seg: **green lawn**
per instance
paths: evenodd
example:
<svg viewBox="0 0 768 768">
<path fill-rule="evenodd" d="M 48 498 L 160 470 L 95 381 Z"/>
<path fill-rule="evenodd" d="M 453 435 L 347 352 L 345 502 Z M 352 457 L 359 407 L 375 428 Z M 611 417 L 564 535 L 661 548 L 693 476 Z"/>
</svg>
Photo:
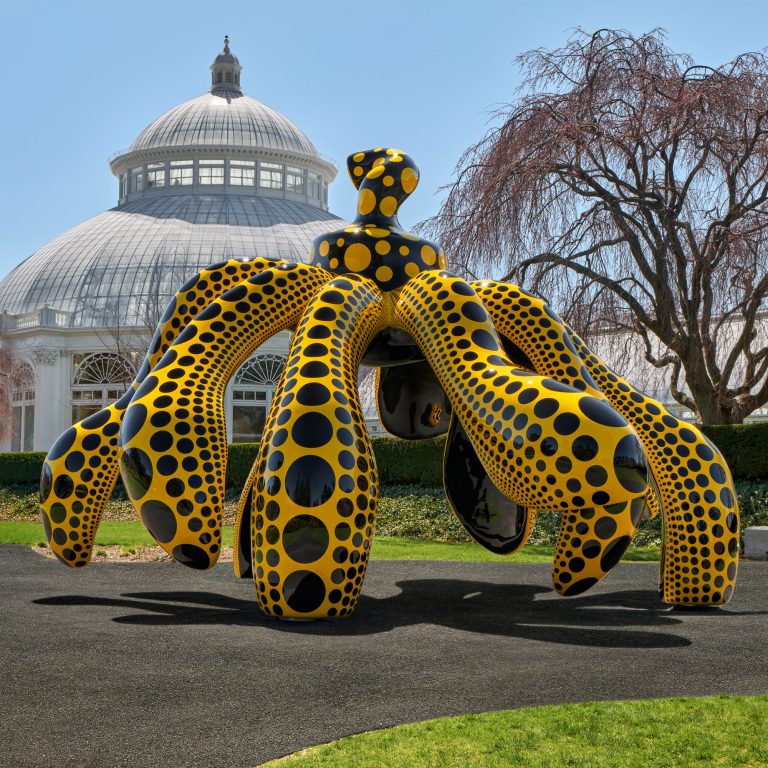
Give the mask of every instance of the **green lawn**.
<svg viewBox="0 0 768 768">
<path fill-rule="evenodd" d="M 261 768 L 347 768 L 351 766 L 375 766 L 383 768 L 510 768 L 518 766 L 528 768 L 691 768 L 708 766 L 750 768 L 768 765 L 768 744 L 765 727 L 768 716 L 768 695 L 744 697 L 713 697 L 575 704 L 524 709 L 440 719 L 352 736 L 264 764 Z"/>
<path fill-rule="evenodd" d="M 496 556 L 476 544 L 447 543 L 392 537 L 379 537 L 374 539 L 372 559 L 391 560 L 441 560 L 483 562 L 551 562 L 555 548 L 550 546 L 530 545 L 512 557 Z M 154 541 L 139 521 L 105 521 L 100 526 L 96 536 L 95 546 L 119 545 L 126 547 L 149 546 L 155 545 Z M 0 521 L 0 542 L 32 546 L 45 543 L 42 525 L 36 522 L 20 521 Z M 650 548 L 632 548 L 625 554 L 624 561 L 657 561 L 659 557 L 658 549 Z M 225 546 L 232 546 L 234 528 L 226 525 L 223 530 L 223 539 Z"/>
</svg>

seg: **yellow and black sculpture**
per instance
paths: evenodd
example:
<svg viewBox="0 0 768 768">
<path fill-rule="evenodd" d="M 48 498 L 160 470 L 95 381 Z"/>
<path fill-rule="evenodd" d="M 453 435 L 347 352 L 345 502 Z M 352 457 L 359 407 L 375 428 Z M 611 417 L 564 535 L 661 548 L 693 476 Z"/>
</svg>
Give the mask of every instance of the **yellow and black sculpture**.
<svg viewBox="0 0 768 768">
<path fill-rule="evenodd" d="M 679 605 L 722 604 L 731 598 L 737 570 L 739 515 L 730 473 L 719 451 L 694 427 L 681 422 L 609 369 L 543 301 L 513 285 L 490 281 L 467 282 L 447 272 L 444 254 L 437 245 L 400 230 L 396 210 L 419 183 L 413 160 L 396 149 L 373 149 L 348 158 L 349 175 L 359 191 L 357 219 L 352 226 L 316 239 L 310 265 L 258 259 L 217 264 L 193 277 L 169 304 L 134 385 L 120 401 L 67 430 L 48 452 L 41 479 L 42 520 L 53 552 L 68 566 L 83 567 L 90 559 L 95 532 L 120 468 L 130 498 L 152 536 L 176 561 L 197 569 L 211 568 L 219 556 L 227 449 L 222 395 L 229 378 L 257 347 L 282 329 L 295 330 L 287 364 L 270 412 L 258 456 L 240 500 L 236 536 L 235 573 L 254 578 L 260 607 L 269 615 L 306 618 L 350 615 L 359 597 L 374 532 L 379 480 L 358 397 L 359 364 L 378 366 L 377 394 L 380 419 L 389 432 L 410 440 L 448 433 L 445 455 L 445 487 L 450 504 L 469 533 L 490 551 L 508 555 L 526 544 L 538 511 L 561 511 L 562 524 L 553 567 L 553 586 L 563 596 L 582 593 L 610 572 L 630 544 L 643 511 L 662 512 L 665 526 L 661 584 L 662 599 Z"/>
</svg>

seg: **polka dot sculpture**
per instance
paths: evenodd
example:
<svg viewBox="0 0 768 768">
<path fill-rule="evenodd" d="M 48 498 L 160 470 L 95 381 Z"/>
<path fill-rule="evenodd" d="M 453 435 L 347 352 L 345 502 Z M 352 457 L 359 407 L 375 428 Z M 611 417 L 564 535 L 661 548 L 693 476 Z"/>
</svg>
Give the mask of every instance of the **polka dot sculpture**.
<svg viewBox="0 0 768 768">
<path fill-rule="evenodd" d="M 373 149 L 349 157 L 349 174 L 359 193 L 356 223 L 316 239 L 310 265 L 260 259 L 219 263 L 192 278 L 169 304 L 136 380 L 121 400 L 68 429 L 48 452 L 41 478 L 42 519 L 51 549 L 64 564 L 80 568 L 88 563 L 101 514 L 120 471 L 130 498 L 152 536 L 176 561 L 196 569 L 210 568 L 219 557 L 227 453 L 223 398 L 226 382 L 255 349 L 280 330 L 294 330 L 289 357 L 267 421 L 261 447 L 239 502 L 235 539 L 237 576 L 254 578 L 259 605 L 271 617 L 314 618 L 350 615 L 359 597 L 374 532 L 379 480 L 358 397 L 358 367 L 376 366 L 378 415 L 389 432 L 405 439 L 424 439 L 448 432 L 444 461 L 446 493 L 452 508 L 469 533 L 490 551 L 508 555 L 526 544 L 538 511 L 559 511 L 563 518 L 553 566 L 554 590 L 563 595 L 579 595 L 604 577 L 627 550 L 643 513 L 664 515 L 664 548 L 660 584 L 663 600 L 679 605 L 722 604 L 731 597 L 737 570 L 739 514 L 730 473 L 720 453 L 695 427 L 681 422 L 609 369 L 543 301 L 513 285 L 485 280 L 470 283 L 449 273 L 440 247 L 400 229 L 396 211 L 418 184 L 418 171 L 410 158 L 396 149 Z"/>
</svg>

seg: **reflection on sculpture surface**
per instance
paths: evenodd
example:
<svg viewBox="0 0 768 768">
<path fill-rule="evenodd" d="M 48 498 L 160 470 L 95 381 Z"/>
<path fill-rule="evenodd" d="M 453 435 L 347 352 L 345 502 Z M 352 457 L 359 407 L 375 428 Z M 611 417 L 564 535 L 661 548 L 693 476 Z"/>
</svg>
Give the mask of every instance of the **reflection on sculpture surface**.
<svg viewBox="0 0 768 768">
<path fill-rule="evenodd" d="M 359 597 L 374 530 L 379 480 L 357 393 L 359 364 L 377 366 L 377 400 L 381 422 L 394 436 L 419 440 L 448 432 L 445 454 L 445 488 L 450 504 L 469 533 L 490 551 L 508 555 L 526 544 L 538 511 L 561 511 L 562 524 L 553 564 L 553 588 L 562 595 L 579 595 L 608 574 L 628 548 L 644 510 L 663 513 L 666 526 L 660 590 L 667 603 L 688 605 L 725 603 L 733 593 L 738 555 L 738 511 L 730 473 L 719 451 L 693 426 L 680 422 L 609 369 L 543 301 L 510 284 L 484 280 L 470 283 L 449 273 L 440 247 L 400 229 L 396 210 L 416 187 L 419 173 L 410 158 L 396 149 L 358 151 L 347 160 L 350 177 L 359 191 L 357 219 L 352 226 L 317 238 L 310 265 L 260 259 L 219 263 L 190 279 L 168 306 L 135 383 L 120 401 L 67 430 L 48 452 L 41 481 L 42 518 L 51 547 L 63 563 L 76 567 L 88 564 L 98 523 L 120 468 L 126 489 L 150 533 L 175 560 L 193 568 L 208 569 L 219 558 L 227 449 L 223 404 L 224 387 L 241 364 L 274 333 L 295 328 L 290 351 L 267 421 L 260 451 L 240 499 L 235 537 L 237 575 L 253 577 L 260 606 L 267 615 L 311 618 L 349 615 Z"/>
</svg>

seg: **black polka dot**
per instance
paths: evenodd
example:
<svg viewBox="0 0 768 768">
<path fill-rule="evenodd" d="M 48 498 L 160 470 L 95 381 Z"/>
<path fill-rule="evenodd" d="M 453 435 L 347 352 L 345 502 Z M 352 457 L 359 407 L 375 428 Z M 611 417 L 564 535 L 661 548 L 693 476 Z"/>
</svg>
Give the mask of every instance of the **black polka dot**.
<svg viewBox="0 0 768 768">
<path fill-rule="evenodd" d="M 489 332 L 483 329 L 474 330 L 471 335 L 472 341 L 478 346 L 484 349 L 494 351 L 499 349 L 497 342 Z"/>
<path fill-rule="evenodd" d="M 325 585 L 321 577 L 316 574 L 306 570 L 300 570 L 292 573 L 285 579 L 282 590 L 284 598 L 290 608 L 298 613 L 308 613 L 319 608 L 322 604 L 326 593 Z"/>
<path fill-rule="evenodd" d="M 151 460 L 145 452 L 138 448 L 127 448 L 121 458 L 121 474 L 128 495 L 134 500 L 138 500 L 144 496 L 150 486 L 153 475 L 153 468 Z"/>
<path fill-rule="evenodd" d="M 297 394 L 296 398 L 298 403 L 309 406 L 319 406 L 325 404 L 330 398 L 330 393 L 325 385 L 318 383 L 309 383 L 301 387 Z"/>
<path fill-rule="evenodd" d="M 625 535 L 611 542 L 606 548 L 601 558 L 600 563 L 601 569 L 606 572 L 612 569 L 619 561 L 630 545 L 632 540 L 630 536 Z"/>
<path fill-rule="evenodd" d="M 75 428 L 71 427 L 62 434 L 56 441 L 50 450 L 47 457 L 50 460 L 55 460 L 60 458 L 69 451 L 69 450 L 74 443 L 77 433 Z"/>
<path fill-rule="evenodd" d="M 627 421 L 609 405 L 605 402 L 589 396 L 584 396 L 579 401 L 579 407 L 582 413 L 591 420 L 604 426 L 609 426 L 616 427 L 627 426 Z"/>
<path fill-rule="evenodd" d="M 50 466 L 46 461 L 42 467 L 40 480 L 39 497 L 41 503 L 46 501 L 50 494 L 52 486 L 52 471 Z"/>
<path fill-rule="evenodd" d="M 160 474 L 167 476 L 174 474 L 178 468 L 178 460 L 172 455 L 162 455 L 157 462 L 157 468 Z"/>
<path fill-rule="evenodd" d="M 54 523 L 61 524 L 66 518 L 67 512 L 66 507 L 62 504 L 57 502 L 52 505 L 50 511 L 50 515 L 51 519 Z"/>
<path fill-rule="evenodd" d="M 297 515 L 287 522 L 283 532 L 283 545 L 286 553 L 294 560 L 301 563 L 308 563 L 316 561 L 326 552 L 329 542 L 329 533 L 324 523 L 318 518 L 312 515 Z"/>
<path fill-rule="evenodd" d="M 140 512 L 143 521 L 150 534 L 158 541 L 162 543 L 168 543 L 175 537 L 177 528 L 176 519 L 173 512 L 165 503 L 155 500 L 151 500 L 143 503 Z"/>
<path fill-rule="evenodd" d="M 594 529 L 595 535 L 599 538 L 605 540 L 611 538 L 615 533 L 617 529 L 616 521 L 610 517 L 601 517 L 595 522 Z"/>
<path fill-rule="evenodd" d="M 597 583 L 598 579 L 593 577 L 589 577 L 575 582 L 568 587 L 563 593 L 564 596 L 575 596 L 586 591 Z"/>
<path fill-rule="evenodd" d="M 640 493 L 647 487 L 648 477 L 647 461 L 641 443 L 635 435 L 626 435 L 618 444 L 615 450 L 613 462 L 617 478 L 622 486 L 627 490 L 633 493 Z"/>
<path fill-rule="evenodd" d="M 291 433 L 293 439 L 299 446 L 307 448 L 316 448 L 327 444 L 331 439 L 333 435 L 333 428 L 328 418 L 320 413 L 314 412 L 308 412 L 299 417 L 293 425 Z"/>
<path fill-rule="evenodd" d="M 546 418 L 551 416 L 558 410 L 559 404 L 554 398 L 543 398 L 534 406 L 534 413 L 537 418 Z"/>
<path fill-rule="evenodd" d="M 562 435 L 569 435 L 575 432 L 580 427 L 580 420 L 576 415 L 569 413 L 563 413 L 555 418 L 553 425 L 557 434 Z"/>
<path fill-rule="evenodd" d="M 470 320 L 477 322 L 485 322 L 487 319 L 487 314 L 483 308 L 479 303 L 471 302 L 465 302 L 461 309 L 463 315 Z"/>
<path fill-rule="evenodd" d="M 576 438 L 573 443 L 571 451 L 574 457 L 581 461 L 591 461 L 597 454 L 599 449 L 597 441 L 589 435 L 583 435 Z"/>
<path fill-rule="evenodd" d="M 61 475 L 55 478 L 53 486 L 53 490 L 56 496 L 63 499 L 68 498 L 72 493 L 74 489 L 74 484 L 71 478 L 66 475 Z"/>
<path fill-rule="evenodd" d="M 66 456 L 65 463 L 66 469 L 71 472 L 77 472 L 84 466 L 85 460 L 85 456 L 79 451 L 73 451 Z"/>
<path fill-rule="evenodd" d="M 330 464 L 320 457 L 308 455 L 300 457 L 293 462 L 286 473 L 285 488 L 289 498 L 297 504 L 304 507 L 316 507 L 326 502 L 331 496 L 335 488 L 335 476 Z"/>
<path fill-rule="evenodd" d="M 91 430 L 100 428 L 108 422 L 110 418 L 110 412 L 108 409 L 104 409 L 90 416 L 83 420 L 81 425 L 83 428 Z"/>
<path fill-rule="evenodd" d="M 173 436 L 169 432 L 160 430 L 162 431 L 155 432 L 150 438 L 150 447 L 156 452 L 163 453 L 169 450 L 173 444 Z"/>
<path fill-rule="evenodd" d="M 196 545 L 190 544 L 177 545 L 173 550 L 172 555 L 177 562 L 194 569 L 202 570 L 208 568 L 211 564 L 209 556 L 204 550 Z"/>
<path fill-rule="evenodd" d="M 143 426 L 147 417 L 147 408 L 141 403 L 130 405 L 123 420 L 120 435 L 120 440 L 122 445 L 126 445 L 133 439 Z"/>
</svg>

